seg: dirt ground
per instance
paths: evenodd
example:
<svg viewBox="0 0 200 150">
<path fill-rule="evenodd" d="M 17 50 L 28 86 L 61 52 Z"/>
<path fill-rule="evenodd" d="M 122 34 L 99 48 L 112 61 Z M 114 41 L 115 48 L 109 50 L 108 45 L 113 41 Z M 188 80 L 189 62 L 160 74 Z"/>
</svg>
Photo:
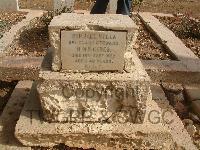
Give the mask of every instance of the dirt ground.
<svg viewBox="0 0 200 150">
<path fill-rule="evenodd" d="M 46 53 L 48 48 L 50 47 L 50 44 L 48 36 L 48 32 L 47 28 L 43 26 L 39 26 L 39 27 L 34 28 L 30 30 L 24 31 L 21 35 L 19 40 L 12 48 L 8 53 L 7 55 L 12 56 L 30 56 L 34 57 L 45 56 Z"/>
<path fill-rule="evenodd" d="M 198 0 L 143 0 L 143 2 L 141 6 L 140 7 L 140 11 L 151 12 L 157 12 L 168 13 L 173 14 L 182 13 L 190 15 L 194 17 L 199 17 L 200 15 L 200 1 Z M 136 6 L 132 9 L 135 11 L 137 11 L 139 7 L 140 6 Z"/>
<path fill-rule="evenodd" d="M 171 30 L 175 33 L 175 35 L 181 39 L 185 45 L 193 51 L 195 55 L 197 55 L 200 59 L 200 21 L 198 21 L 183 15 L 184 16 L 168 17 L 158 17 L 159 20 L 164 24 Z"/>
<path fill-rule="evenodd" d="M 20 36 L 16 43 L 10 48 L 7 54 L 9 56 L 30 56 L 34 57 L 45 56 L 48 48 L 50 47 L 50 44 L 48 32 L 48 25 L 50 21 L 50 16 L 46 15 L 48 16 L 45 16 L 40 20 L 36 23 L 34 27 L 28 30 L 23 31 Z"/>
<path fill-rule="evenodd" d="M 162 44 L 160 44 L 158 40 L 148 31 L 142 23 L 137 16 L 138 15 L 134 15 L 132 18 L 136 23 L 139 27 L 139 34 L 137 38 L 136 43 L 134 46 L 134 48 L 136 51 L 140 59 L 147 60 L 173 60 L 173 58 L 168 54 L 166 50 Z"/>
<path fill-rule="evenodd" d="M 200 148 L 200 118 L 193 113 L 191 107 L 191 102 L 188 100 L 187 99 L 184 91 L 182 85 L 178 85 L 169 83 L 161 83 L 161 87 L 162 87 L 168 100 L 170 105 L 174 108 L 178 116 L 179 116 L 183 123 L 186 129 L 190 135 L 193 139 L 194 143 L 197 147 L 199 150 Z"/>
<path fill-rule="evenodd" d="M 12 25 L 14 25 L 21 21 L 22 19 L 26 18 L 26 14 L 28 13 L 24 12 L 10 12 L 0 11 L 0 38 L 2 38 L 4 32 L 5 33 L 7 31 L 9 31 Z"/>
<path fill-rule="evenodd" d="M 168 13 L 173 14 L 182 13 L 190 15 L 194 17 L 199 17 L 200 15 L 200 10 L 199 12 L 200 6 L 200 1 L 198 0 L 143 0 L 143 1 L 142 5 L 134 5 L 133 3 L 133 11 L 138 11 L 138 8 L 140 11 L 151 12 L 156 12 Z M 94 0 L 76 0 L 75 10 L 76 9 L 78 9 L 91 10 L 93 3 Z"/>
</svg>

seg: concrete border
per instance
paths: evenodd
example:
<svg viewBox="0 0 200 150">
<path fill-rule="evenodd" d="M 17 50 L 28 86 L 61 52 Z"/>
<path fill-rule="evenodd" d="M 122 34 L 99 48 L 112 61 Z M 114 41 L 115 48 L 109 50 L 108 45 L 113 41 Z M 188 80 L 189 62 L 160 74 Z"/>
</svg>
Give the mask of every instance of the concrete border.
<svg viewBox="0 0 200 150">
<path fill-rule="evenodd" d="M 164 81 L 162 82 L 183 83 L 188 84 L 196 83 L 200 83 L 200 63 L 198 62 L 194 62 L 186 64 L 180 61 L 157 60 L 141 60 L 143 65 L 145 69 L 149 75 L 152 81 L 157 82 Z M 41 65 L 43 61 L 43 57 L 11 57 L 7 56 L 5 57 L 0 57 L 0 80 L 6 81 L 19 80 L 38 80 L 39 78 L 39 71 L 41 67 Z"/>
<path fill-rule="evenodd" d="M 142 60 L 142 63 L 145 69 L 151 78 L 152 81 L 157 82 L 164 81 L 162 82 L 180 83 L 189 84 L 196 83 L 200 83 L 200 61 L 194 61 L 187 63 L 181 61 L 177 61 L 159 60 Z"/>
<path fill-rule="evenodd" d="M 188 48 L 187 48 L 179 38 L 175 36 L 175 34 L 165 26 L 156 18 L 151 14 L 153 13 L 148 13 L 142 12 L 144 13 L 139 13 L 139 16 L 141 20 L 144 24 L 149 30 L 149 31 L 153 33 L 162 44 L 167 48 L 168 52 L 178 60 L 186 61 L 191 60 L 198 60 L 199 62 L 199 58 Z"/>
<path fill-rule="evenodd" d="M 37 10 L 33 10 L 23 9 L 19 11 L 28 12 L 25 19 L 24 19 L 20 22 L 15 25 L 13 25 L 9 31 L 5 33 L 4 34 L 2 38 L 0 40 L 0 57 L 6 55 L 7 50 L 11 47 L 16 43 L 17 39 L 19 39 L 20 35 L 23 31 L 28 29 L 30 28 L 37 23 L 40 18 L 44 15 L 45 11 Z"/>
<path fill-rule="evenodd" d="M 42 63 L 43 57 L 26 57 L 20 56 L 22 57 L 9 56 L 1 57 L 0 55 L 0 80 L 5 81 L 22 80 L 35 80 L 39 79 L 39 73 L 40 67 Z"/>
<path fill-rule="evenodd" d="M 30 89 L 32 85 L 32 81 L 20 81 L 17 85 L 12 94 L 0 117 L 0 149 L 7 150 L 31 150 L 31 148 L 29 147 L 25 147 L 16 139 L 14 135 L 15 127 L 16 123 L 19 118 L 22 108 L 26 99 L 29 94 Z"/>
</svg>

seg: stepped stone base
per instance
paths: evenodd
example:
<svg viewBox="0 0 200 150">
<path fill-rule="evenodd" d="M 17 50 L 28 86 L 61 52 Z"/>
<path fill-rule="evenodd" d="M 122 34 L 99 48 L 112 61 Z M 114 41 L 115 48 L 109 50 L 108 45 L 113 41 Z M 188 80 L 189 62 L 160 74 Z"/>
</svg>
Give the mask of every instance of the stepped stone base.
<svg viewBox="0 0 200 150">
<path fill-rule="evenodd" d="M 41 103 L 44 116 L 44 119 L 50 122 L 63 122 L 68 121 L 72 117 L 76 117 L 80 118 L 73 121 L 78 122 L 82 121 L 95 122 L 104 121 L 110 118 L 109 121 L 113 121 L 115 117 L 111 119 L 111 116 L 117 116 L 126 120 L 133 123 L 143 123 L 144 119 L 146 106 L 146 102 L 148 99 L 152 99 L 150 88 L 148 82 L 144 82 L 132 81 L 124 74 L 124 80 L 114 81 L 115 80 L 105 81 L 104 75 L 99 75 L 99 79 L 95 79 L 90 81 L 86 80 L 79 81 L 73 80 L 74 81 L 64 80 L 50 80 L 40 81 L 37 88 L 39 93 Z M 118 76 L 117 74 L 112 76 Z"/>
<path fill-rule="evenodd" d="M 98 150 L 103 149 L 146 149 L 144 148 L 153 149 L 171 149 L 175 146 L 171 134 L 160 124 L 151 124 L 145 116 L 146 120 L 144 124 L 120 123 L 56 123 L 51 123 L 45 122 L 42 118 L 40 114 L 41 110 L 40 104 L 35 87 L 34 87 L 29 98 L 24 107 L 19 120 L 16 126 L 15 134 L 18 139 L 22 143 L 27 146 L 36 146 L 51 147 L 60 143 L 63 143 L 71 147 L 94 148 Z M 159 109 L 153 101 L 149 100 L 147 102 L 148 112 Z"/>
<path fill-rule="evenodd" d="M 95 122 L 99 122 L 99 114 L 101 115 L 103 110 L 104 115 L 107 114 L 106 118 L 110 118 L 110 116 L 117 113 L 121 117 L 127 116 L 127 111 L 132 114 L 133 119 L 129 119 L 129 122 L 136 123 L 143 123 L 144 121 L 146 105 L 146 101 L 152 99 L 150 87 L 150 79 L 148 75 L 144 69 L 136 53 L 133 49 L 131 53 L 126 56 L 125 64 L 126 72 L 118 73 L 120 72 L 86 73 L 55 72 L 51 70 L 52 53 L 50 48 L 49 51 L 43 62 L 39 77 L 43 80 L 40 80 L 37 88 L 39 95 L 44 117 L 45 120 L 51 122 L 65 122 L 69 120 L 69 115 L 71 112 L 71 110 L 75 110 L 79 112 L 79 114 L 86 111 L 86 116 L 90 115 L 90 119 L 86 117 L 88 119 L 83 121 Z M 126 113 L 118 113 L 121 111 L 126 112 Z M 134 111 L 129 111 L 130 109 L 134 109 Z M 74 122 L 80 122 L 81 118 L 79 120 Z"/>
</svg>

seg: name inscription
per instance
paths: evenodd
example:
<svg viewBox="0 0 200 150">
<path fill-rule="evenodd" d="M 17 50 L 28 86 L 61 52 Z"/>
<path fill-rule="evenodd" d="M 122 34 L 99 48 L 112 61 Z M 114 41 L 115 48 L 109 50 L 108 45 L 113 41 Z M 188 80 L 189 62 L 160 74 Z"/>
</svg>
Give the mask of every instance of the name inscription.
<svg viewBox="0 0 200 150">
<path fill-rule="evenodd" d="M 109 71 L 117 70 L 122 71 L 124 66 L 124 53 L 126 49 L 126 32 L 101 31 L 62 31 L 61 34 L 61 52 L 62 68 L 63 70 L 86 71 Z"/>
</svg>

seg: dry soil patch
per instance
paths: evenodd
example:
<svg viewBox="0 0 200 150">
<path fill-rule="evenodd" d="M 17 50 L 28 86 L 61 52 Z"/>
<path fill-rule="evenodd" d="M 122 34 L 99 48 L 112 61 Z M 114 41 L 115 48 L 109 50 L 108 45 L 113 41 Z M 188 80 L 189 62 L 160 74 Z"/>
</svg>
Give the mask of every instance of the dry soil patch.
<svg viewBox="0 0 200 150">
<path fill-rule="evenodd" d="M 200 59 L 200 22 L 198 19 L 190 18 L 189 17 L 184 15 L 179 15 L 181 16 L 169 17 L 157 17 L 161 22 L 171 30 L 173 31 L 175 35 L 181 39 L 186 46 L 192 50 L 194 54 L 198 56 Z"/>
<path fill-rule="evenodd" d="M 134 48 L 139 56 L 140 59 L 149 60 L 172 60 L 173 58 L 169 55 L 164 47 L 145 27 L 136 15 L 134 15 L 133 18 L 134 22 L 135 21 L 139 28 L 139 33 L 137 38 L 136 43 L 134 46 Z"/>
<path fill-rule="evenodd" d="M 0 11 L 0 38 L 2 38 L 3 34 L 8 31 L 9 31 L 11 27 L 21 21 L 26 18 L 26 16 L 27 12 L 10 12 Z"/>
</svg>

